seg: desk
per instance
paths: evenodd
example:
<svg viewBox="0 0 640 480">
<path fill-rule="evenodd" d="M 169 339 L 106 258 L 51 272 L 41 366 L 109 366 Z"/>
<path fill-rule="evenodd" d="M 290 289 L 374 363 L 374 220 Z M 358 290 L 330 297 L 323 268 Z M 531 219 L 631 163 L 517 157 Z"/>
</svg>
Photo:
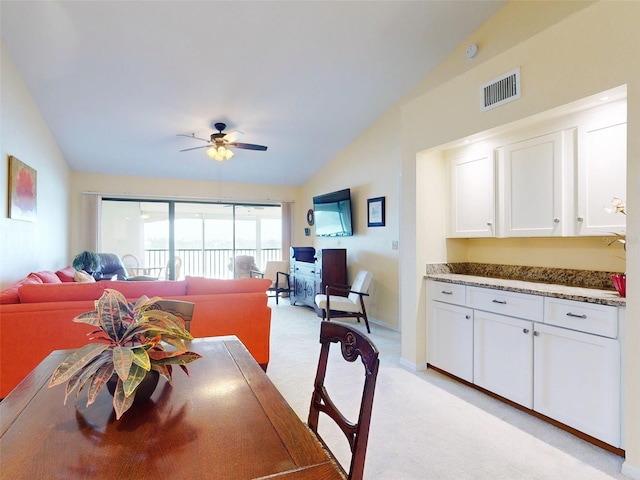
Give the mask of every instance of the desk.
<svg viewBox="0 0 640 480">
<path fill-rule="evenodd" d="M 152 276 L 159 277 L 160 273 L 166 267 L 124 267 L 128 270 L 132 271 L 137 275 Z M 158 272 L 153 274 L 152 272 Z"/>
<path fill-rule="evenodd" d="M 13 391 L 0 404 L 0 469 L 3 478 L 20 479 L 53 478 L 130 479 L 251 479 L 260 478 L 298 480 L 327 480 L 343 478 L 315 437 L 301 421 L 238 339 L 233 336 L 195 339 L 189 348 L 204 357 L 189 365 L 190 377 L 175 369 L 172 388 L 162 376 L 150 402 L 132 407 L 116 422 L 109 393 L 103 388 L 94 404 L 86 408 L 86 397 L 83 393 L 75 402 L 73 397 L 63 406 L 64 386 L 47 388 L 49 376 L 70 351 L 54 351 Z"/>
</svg>

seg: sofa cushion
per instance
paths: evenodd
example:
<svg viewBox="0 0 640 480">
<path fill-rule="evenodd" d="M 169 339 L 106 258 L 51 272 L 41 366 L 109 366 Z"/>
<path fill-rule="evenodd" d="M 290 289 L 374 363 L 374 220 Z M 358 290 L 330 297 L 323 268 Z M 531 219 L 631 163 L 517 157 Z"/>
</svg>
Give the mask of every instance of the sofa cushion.
<svg viewBox="0 0 640 480">
<path fill-rule="evenodd" d="M 150 298 L 157 296 L 163 297 L 174 296 L 184 296 L 186 293 L 186 281 L 112 281 L 106 283 L 105 287 L 119 291 L 128 299 L 137 299 L 144 295 Z"/>
<path fill-rule="evenodd" d="M 9 304 L 20 303 L 19 290 L 23 285 L 36 284 L 43 284 L 42 280 L 38 277 L 32 274 L 30 275 L 0 292 L 0 304 Z"/>
<path fill-rule="evenodd" d="M 54 272 L 50 271 L 41 271 L 39 272 L 32 272 L 31 275 L 35 275 L 36 276 L 42 280 L 42 283 L 61 283 L 60 279 Z"/>
<path fill-rule="evenodd" d="M 252 278 L 234 279 L 212 279 L 208 278 L 187 276 L 185 279 L 187 287 L 186 291 L 187 295 L 204 295 L 209 294 L 240 293 L 266 292 L 272 282 L 267 279 Z"/>
<path fill-rule="evenodd" d="M 68 266 L 55 272 L 56 276 L 58 276 L 62 283 L 63 282 L 74 282 L 74 276 L 76 271 L 72 266 Z"/>
<path fill-rule="evenodd" d="M 19 297 L 21 303 L 61 302 L 67 301 L 88 300 L 97 300 L 103 294 L 105 287 L 105 282 L 95 282 L 91 283 L 65 283 L 55 284 L 23 285 L 18 290 Z"/>
</svg>

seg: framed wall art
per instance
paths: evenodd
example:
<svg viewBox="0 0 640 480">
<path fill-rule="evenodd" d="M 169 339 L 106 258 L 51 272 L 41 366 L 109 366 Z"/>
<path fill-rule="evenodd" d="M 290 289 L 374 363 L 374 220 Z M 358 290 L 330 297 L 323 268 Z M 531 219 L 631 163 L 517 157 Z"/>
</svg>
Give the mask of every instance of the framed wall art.
<svg viewBox="0 0 640 480">
<path fill-rule="evenodd" d="M 374 227 L 385 226 L 385 197 L 375 197 L 367 200 L 368 213 L 367 214 L 367 227 Z"/>
<path fill-rule="evenodd" d="M 18 220 L 31 221 L 35 221 L 37 217 L 37 171 L 14 157 L 9 155 L 9 218 Z"/>
</svg>

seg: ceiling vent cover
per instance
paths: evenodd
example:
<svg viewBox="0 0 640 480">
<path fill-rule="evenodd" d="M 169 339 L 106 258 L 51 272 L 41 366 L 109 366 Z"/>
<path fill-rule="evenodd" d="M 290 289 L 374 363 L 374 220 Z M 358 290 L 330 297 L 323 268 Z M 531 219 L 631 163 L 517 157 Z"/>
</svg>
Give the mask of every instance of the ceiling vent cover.
<svg viewBox="0 0 640 480">
<path fill-rule="evenodd" d="M 521 97 L 520 76 L 520 68 L 517 68 L 489 82 L 482 85 L 480 89 L 481 111 L 486 111 L 517 99 Z"/>
</svg>

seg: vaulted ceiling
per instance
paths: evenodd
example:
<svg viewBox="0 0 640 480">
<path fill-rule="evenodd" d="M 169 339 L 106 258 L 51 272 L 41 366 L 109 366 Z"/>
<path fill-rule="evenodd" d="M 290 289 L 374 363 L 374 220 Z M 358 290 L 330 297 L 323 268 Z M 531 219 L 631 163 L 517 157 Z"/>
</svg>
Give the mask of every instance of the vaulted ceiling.
<svg viewBox="0 0 640 480">
<path fill-rule="evenodd" d="M 358 136 L 503 5 L 504 1 L 400 1 L 0 1 L 1 38 L 72 170 L 97 173 L 216 180 L 221 170 L 224 181 L 289 185 L 302 184 Z M 185 133 L 208 139 L 216 122 L 226 122 L 228 129 L 245 133 L 238 141 L 269 146 L 267 152 L 236 150 L 234 159 L 219 164 L 208 157 L 203 149 L 185 152 L 178 151 L 205 143 L 176 135 Z"/>
</svg>

